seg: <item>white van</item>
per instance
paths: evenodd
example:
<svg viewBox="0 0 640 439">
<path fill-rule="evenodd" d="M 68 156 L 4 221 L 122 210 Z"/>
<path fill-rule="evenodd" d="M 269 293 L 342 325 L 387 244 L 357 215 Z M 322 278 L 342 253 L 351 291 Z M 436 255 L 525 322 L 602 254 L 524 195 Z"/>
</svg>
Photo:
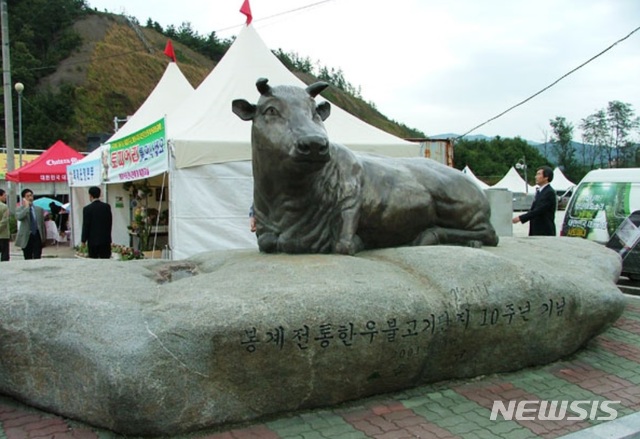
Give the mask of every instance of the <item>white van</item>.
<svg viewBox="0 0 640 439">
<path fill-rule="evenodd" d="M 628 168 L 624 169 L 604 169 L 591 171 L 584 177 L 575 190 L 567 207 L 560 235 L 562 236 L 586 238 L 603 244 L 619 252 L 623 258 L 623 274 L 633 279 L 640 280 L 640 168 Z"/>
</svg>

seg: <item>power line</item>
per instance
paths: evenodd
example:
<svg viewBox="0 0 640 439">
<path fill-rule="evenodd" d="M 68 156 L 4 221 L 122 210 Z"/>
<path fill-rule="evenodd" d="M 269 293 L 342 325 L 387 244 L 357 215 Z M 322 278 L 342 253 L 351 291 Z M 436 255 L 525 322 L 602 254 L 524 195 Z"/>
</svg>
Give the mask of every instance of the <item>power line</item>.
<svg viewBox="0 0 640 439">
<path fill-rule="evenodd" d="M 306 9 L 314 7 L 335 0 L 323 0 L 318 2 L 307 5 L 297 8 L 278 13 L 263 18 L 252 20 L 255 22 L 259 22 L 271 19 L 277 17 L 300 11 Z M 241 24 L 225 28 L 214 31 L 217 33 L 236 28 L 243 25 Z"/>
<path fill-rule="evenodd" d="M 550 84 L 534 94 L 497 115 L 476 126 L 463 134 L 453 139 L 456 141 L 464 137 L 470 133 L 492 121 L 497 119 L 514 109 L 520 106 L 537 96 L 549 89 L 565 78 L 586 65 L 613 48 L 613 47 L 627 39 L 640 29 L 640 27 L 638 27 L 624 37 L 618 40 L 602 51 L 562 76 Z"/>
</svg>

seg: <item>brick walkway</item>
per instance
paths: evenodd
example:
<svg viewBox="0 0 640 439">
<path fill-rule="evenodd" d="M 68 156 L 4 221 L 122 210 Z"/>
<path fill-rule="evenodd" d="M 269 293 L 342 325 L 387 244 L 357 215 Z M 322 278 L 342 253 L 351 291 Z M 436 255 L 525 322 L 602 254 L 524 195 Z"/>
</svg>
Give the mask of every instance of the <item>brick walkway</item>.
<svg viewBox="0 0 640 439">
<path fill-rule="evenodd" d="M 586 348 L 569 358 L 552 364 L 511 373 L 480 377 L 476 379 L 444 382 L 359 401 L 336 407 L 292 414 L 250 425 L 236 426 L 181 437 L 217 439 L 321 439 L 355 439 L 364 438 L 393 439 L 414 438 L 463 439 L 488 438 L 556 438 L 603 423 L 596 418 L 607 415 L 593 401 L 621 401 L 613 406 L 619 418 L 638 412 L 640 406 L 640 298 L 628 296 L 626 310 L 614 326 L 590 342 Z M 105 439 L 121 437 L 113 433 L 32 409 L 6 397 L 0 397 L 0 439 L 49 438 L 94 438 Z M 505 420 L 499 415 L 493 422 L 490 417 L 494 401 L 502 401 L 506 407 L 510 401 L 583 401 L 586 420 Z"/>
</svg>

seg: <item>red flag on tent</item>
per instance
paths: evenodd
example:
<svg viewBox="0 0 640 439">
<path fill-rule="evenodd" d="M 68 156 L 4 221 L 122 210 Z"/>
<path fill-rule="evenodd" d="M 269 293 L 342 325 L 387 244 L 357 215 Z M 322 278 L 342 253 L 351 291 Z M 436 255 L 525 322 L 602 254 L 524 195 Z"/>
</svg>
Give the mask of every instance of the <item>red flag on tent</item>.
<svg viewBox="0 0 640 439">
<path fill-rule="evenodd" d="M 168 40 L 165 48 L 164 53 L 165 55 L 172 59 L 173 62 L 176 62 L 176 57 L 171 40 Z"/>
<path fill-rule="evenodd" d="M 241 8 L 240 7 L 240 12 L 245 15 L 246 15 L 247 19 L 246 21 L 246 25 L 249 25 L 252 21 L 252 15 L 249 0 L 244 0 L 244 1 Z"/>
</svg>

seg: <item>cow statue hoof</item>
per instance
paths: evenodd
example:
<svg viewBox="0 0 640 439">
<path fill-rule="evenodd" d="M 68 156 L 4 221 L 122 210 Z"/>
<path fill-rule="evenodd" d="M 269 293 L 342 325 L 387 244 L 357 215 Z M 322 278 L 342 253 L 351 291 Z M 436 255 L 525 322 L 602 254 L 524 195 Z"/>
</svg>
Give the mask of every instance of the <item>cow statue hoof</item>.
<svg viewBox="0 0 640 439">
<path fill-rule="evenodd" d="M 426 246 L 436 245 L 440 244 L 440 237 L 437 228 L 432 228 L 422 232 L 414 242 L 413 245 Z"/>
<path fill-rule="evenodd" d="M 273 233 L 265 233 L 258 236 L 258 244 L 259 248 L 262 252 L 269 253 L 274 253 L 278 251 L 278 237 Z"/>
<path fill-rule="evenodd" d="M 349 255 L 353 255 L 357 253 L 363 249 L 363 244 L 361 239 L 357 235 L 351 240 L 346 239 L 342 239 L 338 241 L 335 245 L 334 249 L 334 253 L 338 254 Z"/>
</svg>

